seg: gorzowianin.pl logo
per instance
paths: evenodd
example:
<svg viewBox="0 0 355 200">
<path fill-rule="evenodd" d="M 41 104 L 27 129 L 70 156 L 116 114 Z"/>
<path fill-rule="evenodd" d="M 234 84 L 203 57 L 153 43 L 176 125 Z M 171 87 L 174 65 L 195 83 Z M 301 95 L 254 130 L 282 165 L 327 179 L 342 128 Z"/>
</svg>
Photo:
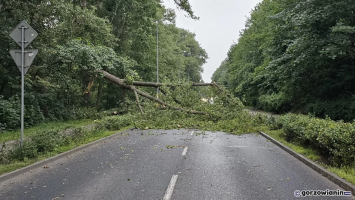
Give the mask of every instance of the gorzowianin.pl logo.
<svg viewBox="0 0 355 200">
<path fill-rule="evenodd" d="M 298 190 L 294 191 L 294 196 L 297 197 L 317 196 L 351 196 L 351 191 L 343 191 L 338 189 L 336 190 L 332 190 L 326 189 L 328 190 Z"/>
</svg>

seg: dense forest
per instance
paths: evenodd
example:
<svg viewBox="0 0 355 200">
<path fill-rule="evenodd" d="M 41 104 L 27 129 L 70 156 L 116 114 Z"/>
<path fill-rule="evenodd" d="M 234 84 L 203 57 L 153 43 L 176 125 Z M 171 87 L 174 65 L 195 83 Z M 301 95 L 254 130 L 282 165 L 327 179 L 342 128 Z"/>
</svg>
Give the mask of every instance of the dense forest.
<svg viewBox="0 0 355 200">
<path fill-rule="evenodd" d="M 355 118 L 355 17 L 355 0 L 263 0 L 252 11 L 246 22 L 245 29 L 240 32 L 240 37 L 237 43 L 231 45 L 227 57 L 213 75 L 212 80 L 226 86 L 233 93 L 242 100 L 245 105 L 251 106 L 259 109 L 281 113 L 290 111 L 300 113 L 311 114 L 321 117 L 329 116 L 331 119 L 351 121 Z"/>
<path fill-rule="evenodd" d="M 103 79 L 95 70 L 100 69 L 105 70 L 118 77 L 133 80 L 150 81 L 154 83 L 157 79 L 157 32 L 159 47 L 159 82 L 202 82 L 201 74 L 203 70 L 202 66 L 208 57 L 206 52 L 195 39 L 195 34 L 175 26 L 175 20 L 176 16 L 174 10 L 165 8 L 161 0 L 32 0 L 19 0 L 15 1 L 0 1 L 0 130 L 18 128 L 20 124 L 20 108 L 21 74 L 9 53 L 9 49 L 18 49 L 17 44 L 9 37 L 9 33 L 24 19 L 38 32 L 38 36 L 26 49 L 38 49 L 39 52 L 25 77 L 25 123 L 27 127 L 43 122 L 84 118 L 95 112 L 115 108 L 119 110 L 124 110 L 124 106 L 130 99 L 134 99 L 134 95 Z M 198 20 L 187 0 L 175 0 L 177 8 L 184 11 L 191 20 Z"/>
</svg>

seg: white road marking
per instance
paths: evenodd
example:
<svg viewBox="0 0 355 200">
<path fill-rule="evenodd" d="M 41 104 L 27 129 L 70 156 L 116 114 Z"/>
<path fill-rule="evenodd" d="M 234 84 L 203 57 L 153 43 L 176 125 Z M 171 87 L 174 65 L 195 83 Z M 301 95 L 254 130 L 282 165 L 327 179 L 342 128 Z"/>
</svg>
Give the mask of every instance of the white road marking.
<svg viewBox="0 0 355 200">
<path fill-rule="evenodd" d="M 183 156 L 185 156 L 187 152 L 188 148 L 189 147 L 185 147 L 182 153 Z"/>
<path fill-rule="evenodd" d="M 193 135 L 194 131 L 193 132 L 192 130 L 191 135 Z"/>
<path fill-rule="evenodd" d="M 229 148 L 248 148 L 248 146 L 226 146 Z M 250 148 L 259 149 L 274 149 L 271 147 L 252 147 Z"/>
<path fill-rule="evenodd" d="M 172 193 L 173 193 L 174 187 L 176 183 L 178 176 L 179 175 L 173 175 L 169 185 L 164 196 L 163 200 L 170 200 Z"/>
<path fill-rule="evenodd" d="M 226 147 L 233 148 L 246 148 L 248 146 L 228 146 Z"/>
</svg>

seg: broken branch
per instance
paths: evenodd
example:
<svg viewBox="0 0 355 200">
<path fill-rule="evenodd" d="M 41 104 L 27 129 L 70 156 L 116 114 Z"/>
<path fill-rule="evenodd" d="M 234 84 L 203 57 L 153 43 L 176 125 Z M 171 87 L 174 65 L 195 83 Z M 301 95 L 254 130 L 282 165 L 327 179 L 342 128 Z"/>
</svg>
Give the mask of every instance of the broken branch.
<svg viewBox="0 0 355 200">
<path fill-rule="evenodd" d="M 140 104 L 138 95 L 136 91 L 134 91 L 135 96 L 137 103 L 138 106 L 143 117 L 145 118 L 145 116 L 142 108 Z"/>
</svg>

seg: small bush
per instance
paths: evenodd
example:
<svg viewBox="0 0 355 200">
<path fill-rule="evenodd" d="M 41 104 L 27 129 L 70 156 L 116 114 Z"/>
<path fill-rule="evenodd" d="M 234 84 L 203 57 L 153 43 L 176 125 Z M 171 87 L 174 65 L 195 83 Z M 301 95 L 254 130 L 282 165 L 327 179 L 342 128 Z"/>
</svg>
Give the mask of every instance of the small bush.
<svg viewBox="0 0 355 200">
<path fill-rule="evenodd" d="M 6 150 L 5 149 L 5 141 L 2 145 L 2 148 L 0 150 L 0 164 L 9 164 L 10 162 L 9 157 Z"/>
<path fill-rule="evenodd" d="M 8 155 L 11 160 L 16 160 L 23 161 L 26 159 L 24 158 L 35 159 L 38 157 L 37 146 L 32 142 L 28 140 L 25 140 L 22 147 L 19 146 L 19 145 L 9 152 L 9 155 Z"/>
<path fill-rule="evenodd" d="M 60 138 L 61 136 L 56 132 L 41 132 L 37 134 L 35 135 L 37 136 L 32 137 L 32 143 L 34 143 L 37 149 L 38 154 L 39 153 L 42 153 L 51 152 L 55 150 L 55 148 L 59 146 L 60 144 Z"/>
</svg>

